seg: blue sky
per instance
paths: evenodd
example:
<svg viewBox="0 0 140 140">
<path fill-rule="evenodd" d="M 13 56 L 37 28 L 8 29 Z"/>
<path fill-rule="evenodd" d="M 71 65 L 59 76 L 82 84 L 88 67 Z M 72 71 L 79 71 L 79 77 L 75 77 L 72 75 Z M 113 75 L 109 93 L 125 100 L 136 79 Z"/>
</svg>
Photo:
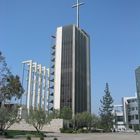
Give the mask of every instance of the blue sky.
<svg viewBox="0 0 140 140">
<path fill-rule="evenodd" d="M 116 103 L 120 103 L 123 96 L 133 96 L 136 90 L 135 85 L 135 76 L 134 71 L 140 64 L 140 0 L 81 0 L 81 2 L 85 2 L 85 5 L 81 7 L 80 12 L 80 27 L 84 29 L 90 35 L 91 39 L 91 68 L 92 90 L 92 112 L 98 113 L 98 109 L 100 104 L 100 100 L 104 94 L 105 83 L 108 82 L 109 84 L 111 93 Z M 50 47 L 52 43 L 51 35 L 55 35 L 56 27 L 65 25 L 73 23 L 76 23 L 76 9 L 72 9 L 71 7 L 77 0 L 0 0 L 0 49 L 6 57 L 7 62 L 13 73 L 17 74 L 21 76 L 22 71 L 22 67 L 21 62 L 24 60 L 32 59 L 37 62 L 49 67 L 50 63 Z"/>
</svg>

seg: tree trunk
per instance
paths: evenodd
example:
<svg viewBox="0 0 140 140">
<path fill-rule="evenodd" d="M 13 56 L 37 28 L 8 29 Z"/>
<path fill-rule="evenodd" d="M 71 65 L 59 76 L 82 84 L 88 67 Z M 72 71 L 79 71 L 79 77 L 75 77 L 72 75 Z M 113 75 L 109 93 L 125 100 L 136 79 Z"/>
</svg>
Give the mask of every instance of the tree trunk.
<svg viewBox="0 0 140 140">
<path fill-rule="evenodd" d="M 0 128 L 0 134 L 3 135 L 5 130 L 4 129 L 3 125 L 1 123 Z"/>
<path fill-rule="evenodd" d="M 36 127 L 35 128 L 37 131 L 39 135 L 40 133 L 40 132 L 38 128 Z"/>
</svg>

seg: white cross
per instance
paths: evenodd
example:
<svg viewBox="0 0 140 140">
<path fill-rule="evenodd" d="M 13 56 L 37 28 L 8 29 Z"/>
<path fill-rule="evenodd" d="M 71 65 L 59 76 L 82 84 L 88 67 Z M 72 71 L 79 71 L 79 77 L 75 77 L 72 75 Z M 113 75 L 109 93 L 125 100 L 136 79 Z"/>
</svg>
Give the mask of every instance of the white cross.
<svg viewBox="0 0 140 140">
<path fill-rule="evenodd" d="M 79 0 L 77 0 L 77 4 L 73 5 L 72 8 L 75 8 L 76 6 L 77 10 L 77 27 L 79 27 L 79 7 L 82 5 L 84 5 L 84 3 L 79 3 Z"/>
</svg>

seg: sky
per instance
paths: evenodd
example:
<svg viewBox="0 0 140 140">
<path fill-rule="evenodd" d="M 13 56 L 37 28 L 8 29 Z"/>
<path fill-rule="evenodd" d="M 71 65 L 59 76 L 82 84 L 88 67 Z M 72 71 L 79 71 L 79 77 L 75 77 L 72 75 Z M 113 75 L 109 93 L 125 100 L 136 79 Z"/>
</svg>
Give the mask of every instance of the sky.
<svg viewBox="0 0 140 140">
<path fill-rule="evenodd" d="M 91 58 L 91 78 L 92 112 L 97 113 L 99 109 L 100 105 L 100 100 L 104 94 L 105 84 L 108 81 L 111 94 L 114 100 L 114 104 L 121 104 L 121 98 L 125 96 L 134 96 L 136 91 L 135 78 L 135 70 L 140 64 L 140 0 L 80 0 L 81 2 L 85 2 L 85 5 L 81 6 L 80 11 L 80 28 L 84 29 L 90 36 Z M 0 0 L 0 50 L 6 58 L 8 65 L 13 73 L 22 76 L 22 61 L 31 59 L 47 67 L 51 66 L 50 65 L 50 48 L 52 44 L 51 36 L 55 34 L 57 27 L 66 25 L 71 24 L 76 24 L 76 9 L 71 8 L 74 3 L 76 3 L 76 0 Z"/>
</svg>

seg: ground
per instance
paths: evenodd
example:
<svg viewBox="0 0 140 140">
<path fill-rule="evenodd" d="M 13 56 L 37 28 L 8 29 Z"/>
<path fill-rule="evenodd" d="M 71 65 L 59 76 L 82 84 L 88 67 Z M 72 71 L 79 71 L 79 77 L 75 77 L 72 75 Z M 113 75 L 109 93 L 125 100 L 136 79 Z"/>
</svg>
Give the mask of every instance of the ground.
<svg viewBox="0 0 140 140">
<path fill-rule="evenodd" d="M 96 133 L 88 134 L 90 133 L 86 134 L 66 134 L 56 133 L 52 133 L 50 134 L 46 134 L 49 136 L 44 139 L 47 140 L 53 140 L 55 136 L 56 138 L 57 136 L 58 140 L 140 140 L 140 133 L 134 134 L 136 133 L 111 133 L 107 134 L 103 133 Z M 26 138 L 22 138 L 10 139 L 0 138 L 0 140 L 26 140 Z M 32 140 L 39 140 L 39 138 L 32 138 Z"/>
</svg>

